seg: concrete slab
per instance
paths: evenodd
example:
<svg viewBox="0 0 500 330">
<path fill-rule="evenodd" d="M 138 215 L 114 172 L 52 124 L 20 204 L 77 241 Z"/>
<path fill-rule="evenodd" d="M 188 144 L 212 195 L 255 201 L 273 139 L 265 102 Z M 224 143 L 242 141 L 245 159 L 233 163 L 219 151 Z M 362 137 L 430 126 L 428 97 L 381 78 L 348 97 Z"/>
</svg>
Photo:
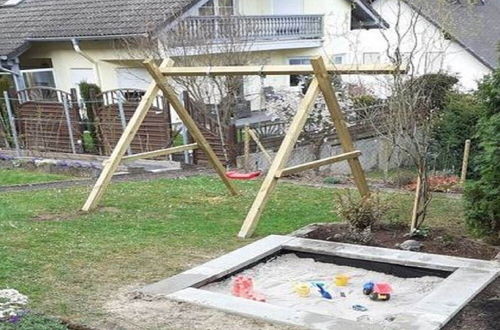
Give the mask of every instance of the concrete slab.
<svg viewBox="0 0 500 330">
<path fill-rule="evenodd" d="M 361 321 L 355 322 L 346 319 L 292 309 L 230 296 L 198 289 L 200 287 L 246 267 L 280 251 L 304 252 L 415 267 L 446 271 L 452 273 L 437 288 L 418 302 L 412 310 L 398 315 L 393 323 L 382 328 L 387 329 L 439 329 L 477 294 L 500 274 L 500 263 L 493 261 L 487 261 L 423 253 L 323 241 L 285 236 L 272 235 L 187 271 L 141 289 L 143 293 L 154 295 L 165 295 L 171 299 L 205 306 L 248 317 L 313 329 L 380 329 L 380 325 L 365 323 Z"/>
<path fill-rule="evenodd" d="M 266 303 L 252 301 L 241 298 L 223 295 L 205 290 L 188 288 L 166 296 L 172 300 L 187 302 L 224 311 L 230 313 L 243 316 L 255 318 L 265 321 L 276 323 L 280 323 L 288 325 L 292 324 L 299 327 L 319 329 L 347 329 L 356 330 L 367 329 L 363 324 L 348 320 L 305 311 L 294 310 Z"/>
<path fill-rule="evenodd" d="M 153 295 L 167 295 L 180 290 L 190 287 L 199 287 L 223 277 L 235 271 L 243 268 L 255 262 L 275 253 L 280 250 L 283 244 L 292 239 L 288 236 L 272 235 L 248 245 L 201 265 L 169 278 L 147 286 L 140 290 L 142 293 Z"/>
</svg>

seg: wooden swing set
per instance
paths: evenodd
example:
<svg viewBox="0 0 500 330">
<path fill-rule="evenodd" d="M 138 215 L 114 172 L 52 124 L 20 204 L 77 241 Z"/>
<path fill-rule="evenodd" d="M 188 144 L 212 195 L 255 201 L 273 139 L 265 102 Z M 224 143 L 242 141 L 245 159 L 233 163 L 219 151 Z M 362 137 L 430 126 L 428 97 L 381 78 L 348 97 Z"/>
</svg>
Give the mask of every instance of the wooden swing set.
<svg viewBox="0 0 500 330">
<path fill-rule="evenodd" d="M 307 91 L 303 98 L 269 170 L 238 234 L 239 238 L 247 238 L 252 235 L 267 202 L 279 179 L 288 175 L 341 161 L 348 160 L 356 186 L 361 196 L 366 197 L 370 194 L 363 169 L 359 160 L 360 152 L 355 149 L 332 84 L 329 74 L 388 74 L 394 72 L 395 68 L 389 65 L 350 65 L 326 66 L 322 57 L 317 57 L 311 60 L 311 65 L 284 65 L 200 67 L 173 67 L 173 61 L 169 59 L 164 60 L 159 67 L 151 59 L 144 62 L 145 67 L 153 79 L 151 83 L 108 160 L 104 163 L 104 167 L 82 210 L 89 211 L 96 207 L 119 165 L 122 161 L 157 157 L 199 148 L 206 154 L 209 162 L 232 195 L 237 195 L 238 192 L 226 174 L 224 167 L 175 92 L 167 78 L 174 76 L 198 76 L 211 75 L 215 76 L 248 75 L 266 76 L 271 75 L 314 75 Z M 191 134 L 196 143 L 127 156 L 124 156 L 155 98 L 160 90 L 163 94 Z M 290 167 L 285 167 L 301 132 L 320 92 L 322 93 L 331 116 L 343 151 L 342 154 Z"/>
</svg>

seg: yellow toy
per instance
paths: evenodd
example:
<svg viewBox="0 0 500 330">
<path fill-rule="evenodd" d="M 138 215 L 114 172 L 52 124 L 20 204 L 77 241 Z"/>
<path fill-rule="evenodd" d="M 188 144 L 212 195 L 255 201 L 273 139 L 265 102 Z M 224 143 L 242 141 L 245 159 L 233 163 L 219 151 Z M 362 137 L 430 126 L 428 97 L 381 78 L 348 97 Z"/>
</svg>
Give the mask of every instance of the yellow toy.
<svg viewBox="0 0 500 330">
<path fill-rule="evenodd" d="M 341 274 L 340 275 L 336 275 L 334 279 L 334 282 L 336 286 L 345 286 L 347 285 L 349 280 L 349 276 Z"/>
<path fill-rule="evenodd" d="M 308 297 L 310 294 L 310 288 L 309 284 L 305 283 L 295 283 L 293 286 L 294 291 L 301 297 Z"/>
</svg>

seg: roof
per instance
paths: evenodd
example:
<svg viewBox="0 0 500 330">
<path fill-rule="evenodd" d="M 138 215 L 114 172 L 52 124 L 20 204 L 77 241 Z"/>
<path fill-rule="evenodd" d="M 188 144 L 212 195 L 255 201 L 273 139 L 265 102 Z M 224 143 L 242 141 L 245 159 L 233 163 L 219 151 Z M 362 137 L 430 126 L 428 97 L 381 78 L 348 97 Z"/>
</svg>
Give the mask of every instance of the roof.
<svg viewBox="0 0 500 330">
<path fill-rule="evenodd" d="M 169 22 L 192 6 L 201 0 L 25 0 L 14 6 L 2 7 L 1 4 L 5 4 L 7 0 L 0 0 L 0 53 L 0 57 L 4 56 L 11 58 L 19 55 L 29 47 L 30 41 L 61 40 L 74 38 L 107 39 L 141 35 L 156 29 Z M 355 4 L 354 13 L 364 28 L 387 27 L 385 23 L 369 4 L 366 0 L 348 0 Z"/>
<path fill-rule="evenodd" d="M 496 0 L 477 0 L 475 4 L 471 4 L 471 0 L 440 0 L 438 6 L 436 0 L 404 0 L 415 9 L 420 11 L 425 18 L 448 33 L 451 37 L 485 65 L 492 69 L 498 66 L 499 55 L 498 50 L 500 39 L 500 1 Z"/>
<path fill-rule="evenodd" d="M 190 0 L 25 0 L 15 6 L 0 7 L 0 56 L 15 57 L 29 47 L 29 40 L 46 39 L 58 39 L 79 37 L 106 38 L 140 35 L 146 33 L 161 24 L 165 24 L 174 19 L 174 17 L 198 1 Z M 0 5 L 6 1 L 0 0 Z"/>
</svg>

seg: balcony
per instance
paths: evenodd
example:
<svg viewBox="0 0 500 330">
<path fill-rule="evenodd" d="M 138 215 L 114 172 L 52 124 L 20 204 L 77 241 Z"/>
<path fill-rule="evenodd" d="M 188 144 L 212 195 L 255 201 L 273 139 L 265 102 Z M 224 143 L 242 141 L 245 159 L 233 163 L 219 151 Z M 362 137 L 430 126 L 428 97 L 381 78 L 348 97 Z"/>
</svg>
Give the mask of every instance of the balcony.
<svg viewBox="0 0 500 330">
<path fill-rule="evenodd" d="M 314 44 L 319 44 L 323 36 L 323 15 L 268 15 L 266 16 L 194 16 L 188 17 L 179 22 L 168 34 L 173 46 L 190 46 L 202 44 L 225 44 L 230 43 L 237 44 L 254 44 L 263 42 L 290 41 L 301 41 L 302 49 L 306 44 L 302 41 L 314 41 Z"/>
</svg>

